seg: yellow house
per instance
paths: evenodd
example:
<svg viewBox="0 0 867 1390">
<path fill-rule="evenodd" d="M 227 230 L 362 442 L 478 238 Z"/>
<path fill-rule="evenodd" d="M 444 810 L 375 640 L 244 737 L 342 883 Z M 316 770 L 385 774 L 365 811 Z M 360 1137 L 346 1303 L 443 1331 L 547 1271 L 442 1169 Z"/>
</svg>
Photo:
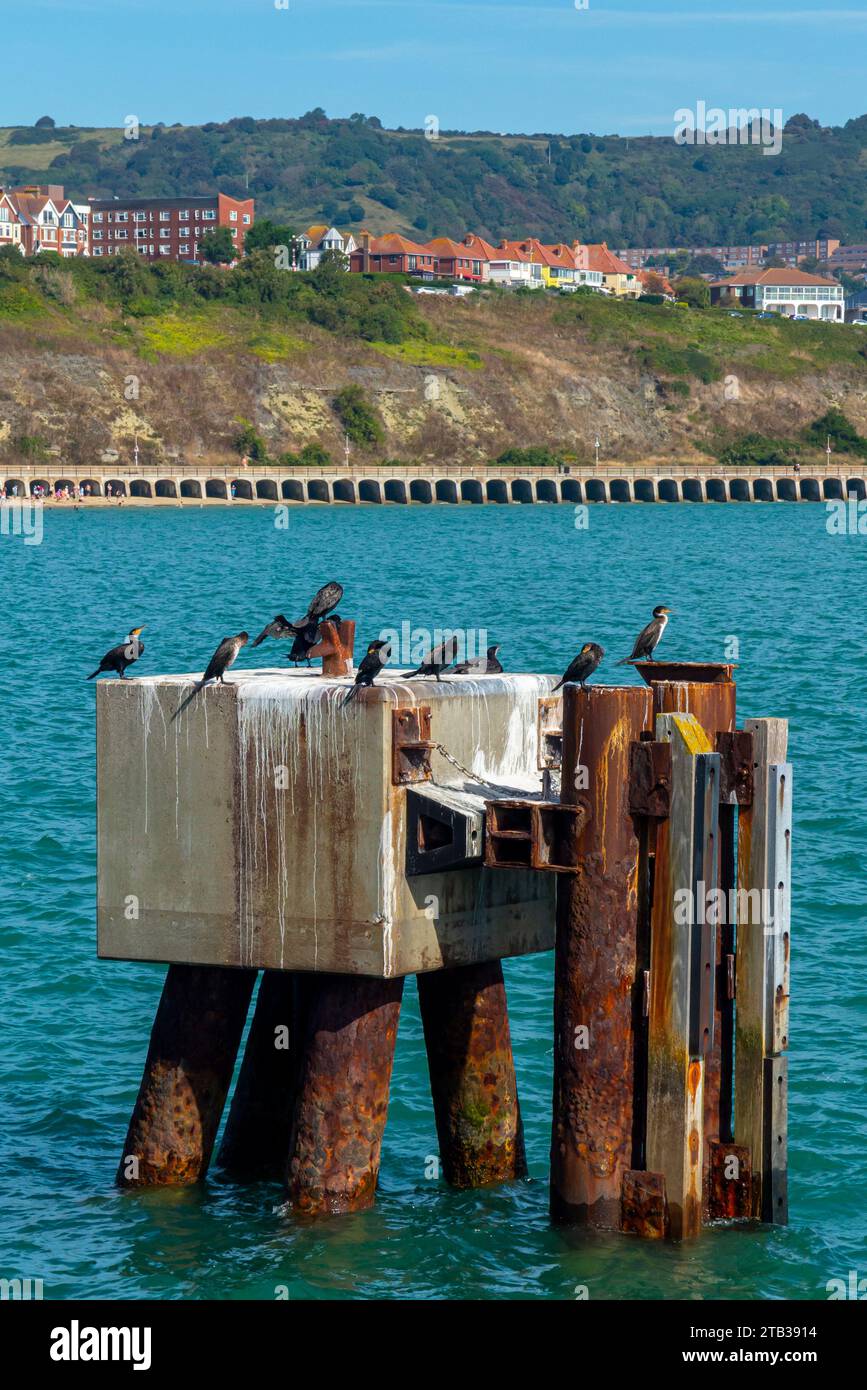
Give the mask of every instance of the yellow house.
<svg viewBox="0 0 867 1390">
<path fill-rule="evenodd" d="M 618 297 L 630 297 L 637 298 L 642 292 L 642 285 L 633 269 L 608 249 L 605 242 L 601 244 L 582 245 L 576 242 L 573 248 L 579 270 L 599 272 L 602 278 L 602 290 Z"/>
</svg>

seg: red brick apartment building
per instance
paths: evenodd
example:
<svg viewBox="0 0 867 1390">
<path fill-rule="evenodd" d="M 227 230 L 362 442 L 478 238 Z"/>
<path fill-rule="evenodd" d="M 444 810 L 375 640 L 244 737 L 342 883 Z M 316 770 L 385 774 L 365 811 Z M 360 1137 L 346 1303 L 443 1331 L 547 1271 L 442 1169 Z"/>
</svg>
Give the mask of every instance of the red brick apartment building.
<svg viewBox="0 0 867 1390">
<path fill-rule="evenodd" d="M 126 249 L 135 248 L 142 256 L 154 261 L 165 258 L 177 261 L 198 262 L 200 237 L 219 227 L 229 227 L 239 259 L 243 254 L 245 236 L 254 222 L 254 199 L 239 200 L 220 193 L 210 197 L 155 198 L 135 199 L 90 199 L 90 254 L 95 257 L 117 254 Z"/>
</svg>

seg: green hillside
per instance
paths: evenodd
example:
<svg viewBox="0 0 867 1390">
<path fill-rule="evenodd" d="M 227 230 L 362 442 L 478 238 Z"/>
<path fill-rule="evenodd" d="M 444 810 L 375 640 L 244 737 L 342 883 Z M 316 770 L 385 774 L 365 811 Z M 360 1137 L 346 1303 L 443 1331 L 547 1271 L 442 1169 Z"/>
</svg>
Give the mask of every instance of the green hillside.
<svg viewBox="0 0 867 1390">
<path fill-rule="evenodd" d="M 142 128 L 139 140 L 126 140 L 122 130 L 23 127 L 0 129 L 0 180 L 10 183 L 39 178 L 63 183 L 73 195 L 126 196 L 205 194 L 216 188 L 233 195 L 256 197 L 258 215 L 298 226 L 320 219 L 350 227 L 397 228 L 411 235 L 461 234 L 471 228 L 491 239 L 532 233 L 551 239 L 607 240 L 611 245 L 688 245 L 771 241 L 826 233 L 850 241 L 867 241 L 867 115 L 830 129 L 799 115 L 787 122 L 781 155 L 768 157 L 756 146 L 699 147 L 675 144 L 672 138 L 577 135 L 500 136 L 489 133 L 446 132 L 429 141 L 421 131 L 385 130 L 375 116 L 330 120 L 319 109 L 297 119 L 254 120 L 246 117 L 200 126 Z"/>
</svg>

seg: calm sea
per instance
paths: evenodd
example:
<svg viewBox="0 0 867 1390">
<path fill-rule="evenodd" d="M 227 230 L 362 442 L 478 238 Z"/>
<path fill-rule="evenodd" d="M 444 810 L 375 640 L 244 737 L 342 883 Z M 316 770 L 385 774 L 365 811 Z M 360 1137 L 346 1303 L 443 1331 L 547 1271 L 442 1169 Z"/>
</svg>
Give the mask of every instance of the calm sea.
<svg viewBox="0 0 867 1390">
<path fill-rule="evenodd" d="M 3 1111 L 0 1123 L 0 1277 L 42 1277 L 46 1297 L 270 1299 L 285 1284 L 291 1297 L 572 1298 L 580 1284 L 595 1298 L 825 1298 L 828 1279 L 867 1272 L 864 1194 L 867 1176 L 867 917 L 864 848 L 867 538 L 828 535 L 822 505 L 596 507 L 586 531 L 575 529 L 572 507 L 297 509 L 281 531 L 269 509 L 135 509 L 47 514 L 42 545 L 0 536 L 0 662 L 5 753 L 0 873 Z M 147 623 L 142 673 L 201 668 L 222 636 L 245 627 L 253 633 L 278 611 L 295 617 L 317 586 L 336 576 L 347 586 L 341 612 L 357 619 L 359 643 L 399 624 L 487 628 L 508 670 L 561 671 L 584 640 L 600 641 L 610 655 L 599 675 L 606 680 L 657 602 L 676 609 L 661 653 L 693 660 L 719 658 L 729 640 L 739 643 L 739 714 L 788 716 L 795 773 L 795 850 L 789 1136 L 791 1223 L 788 1228 L 710 1231 L 684 1248 L 552 1230 L 546 1215 L 552 1055 L 552 960 L 550 955 L 507 964 L 510 1010 L 531 1171 L 530 1180 L 501 1189 L 457 1194 L 424 1173 L 437 1148 L 414 985 L 405 994 L 376 1209 L 302 1228 L 281 1213 L 277 1186 L 234 1187 L 216 1173 L 197 1190 L 119 1194 L 112 1185 L 164 973 L 162 967 L 98 963 L 95 957 L 94 686 L 83 678 L 133 624 Z"/>
</svg>

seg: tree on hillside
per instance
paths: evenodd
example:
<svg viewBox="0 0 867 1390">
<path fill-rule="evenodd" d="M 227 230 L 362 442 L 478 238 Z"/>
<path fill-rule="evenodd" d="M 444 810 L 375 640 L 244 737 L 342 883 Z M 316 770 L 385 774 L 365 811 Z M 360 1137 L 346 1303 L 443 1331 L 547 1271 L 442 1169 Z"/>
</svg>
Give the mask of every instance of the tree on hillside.
<svg viewBox="0 0 867 1390">
<path fill-rule="evenodd" d="M 247 254 L 259 249 L 272 250 L 279 246 L 288 246 L 291 259 L 293 245 L 297 246 L 297 234 L 294 228 L 288 225 L 276 223 L 267 218 L 256 222 L 245 235 L 245 250 Z"/>
<path fill-rule="evenodd" d="M 46 129 L 55 128 L 56 122 L 49 116 L 46 115 L 39 118 L 35 123 L 35 128 L 40 129 Z"/>
<path fill-rule="evenodd" d="M 725 267 L 718 259 L 707 253 L 701 253 L 691 258 L 683 270 L 684 276 L 690 277 L 710 274 L 718 278 L 726 274 Z"/>
<path fill-rule="evenodd" d="M 333 406 L 350 441 L 362 447 L 368 447 L 382 441 L 384 433 L 381 423 L 375 411 L 369 403 L 363 390 L 360 386 L 353 384 L 342 389 L 334 399 Z"/>
<path fill-rule="evenodd" d="M 692 307 L 705 308 L 710 305 L 710 290 L 707 282 L 699 278 L 685 277 L 675 280 L 673 287 L 677 299 L 685 302 Z"/>
<path fill-rule="evenodd" d="M 205 262 L 216 265 L 220 264 L 227 265 L 236 259 L 237 253 L 229 227 L 219 227 L 205 234 L 199 242 L 199 255 Z"/>
</svg>

